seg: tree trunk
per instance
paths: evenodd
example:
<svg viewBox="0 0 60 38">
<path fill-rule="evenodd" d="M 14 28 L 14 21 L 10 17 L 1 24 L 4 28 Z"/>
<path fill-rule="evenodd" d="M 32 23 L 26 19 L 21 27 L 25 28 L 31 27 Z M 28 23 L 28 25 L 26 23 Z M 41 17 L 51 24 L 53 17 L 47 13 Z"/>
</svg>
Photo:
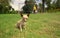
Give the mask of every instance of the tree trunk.
<svg viewBox="0 0 60 38">
<path fill-rule="evenodd" d="M 42 0 L 42 12 L 45 12 L 45 10 L 44 6 L 45 0 Z"/>
</svg>

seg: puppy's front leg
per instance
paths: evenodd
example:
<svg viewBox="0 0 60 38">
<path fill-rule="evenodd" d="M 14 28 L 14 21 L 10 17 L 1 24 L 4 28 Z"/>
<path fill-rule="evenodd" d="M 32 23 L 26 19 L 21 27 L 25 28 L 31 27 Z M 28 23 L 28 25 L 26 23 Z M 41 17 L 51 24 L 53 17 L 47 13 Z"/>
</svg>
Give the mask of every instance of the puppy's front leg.
<svg viewBox="0 0 60 38">
<path fill-rule="evenodd" d="M 24 28 L 26 31 L 26 23 L 24 23 Z"/>
<path fill-rule="evenodd" d="M 22 33 L 22 26 L 20 24 L 20 30 Z"/>
</svg>

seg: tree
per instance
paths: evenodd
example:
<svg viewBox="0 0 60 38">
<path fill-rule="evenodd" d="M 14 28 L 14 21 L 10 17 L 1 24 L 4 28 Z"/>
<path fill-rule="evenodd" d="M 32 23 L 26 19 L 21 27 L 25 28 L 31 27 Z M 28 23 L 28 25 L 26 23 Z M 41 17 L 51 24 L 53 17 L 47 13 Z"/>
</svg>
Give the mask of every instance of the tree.
<svg viewBox="0 0 60 38">
<path fill-rule="evenodd" d="M 4 6 L 9 5 L 8 0 L 0 0 L 0 3 Z"/>
<path fill-rule="evenodd" d="M 51 0 L 45 0 L 46 3 L 48 7 L 47 9 L 50 9 L 51 7 L 51 3 L 50 5 Z"/>
<path fill-rule="evenodd" d="M 0 4 L 0 10 L 1 14 L 2 12 L 3 7 L 1 3 Z"/>
<path fill-rule="evenodd" d="M 23 8 L 24 13 L 31 13 L 33 11 L 34 1 L 35 0 L 26 0 L 25 2 L 25 6 Z"/>
<path fill-rule="evenodd" d="M 7 10 L 8 12 L 8 8 L 9 4 L 8 0 L 0 0 L 0 6 L 1 10 L 0 8 L 1 12 L 2 13 L 6 13 Z"/>
<path fill-rule="evenodd" d="M 57 0 L 56 4 L 56 8 L 60 8 L 60 0 Z"/>
<path fill-rule="evenodd" d="M 51 7 L 51 9 L 56 9 L 56 3 L 54 2 L 50 5 Z"/>
<path fill-rule="evenodd" d="M 45 0 L 42 0 L 42 12 L 46 11 L 44 10 L 44 6 Z"/>
</svg>

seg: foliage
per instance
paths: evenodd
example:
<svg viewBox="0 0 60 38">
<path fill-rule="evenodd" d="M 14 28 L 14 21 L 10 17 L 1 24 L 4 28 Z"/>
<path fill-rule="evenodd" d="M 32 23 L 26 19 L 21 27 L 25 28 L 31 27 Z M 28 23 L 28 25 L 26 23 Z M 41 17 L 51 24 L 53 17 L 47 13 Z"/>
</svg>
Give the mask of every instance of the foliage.
<svg viewBox="0 0 60 38">
<path fill-rule="evenodd" d="M 1 12 L 0 13 L 5 13 L 9 11 L 9 4 L 8 0 L 0 0 L 0 8 Z"/>
<path fill-rule="evenodd" d="M 56 9 L 57 7 L 60 11 L 60 0 L 56 0 L 58 1 L 55 3 L 54 2 L 51 4 L 50 5 L 51 1 L 52 0 L 42 0 L 43 4 L 41 5 L 39 6 L 41 6 L 39 10 L 40 11 L 41 9 L 41 11 L 52 10 Z M 3 13 L 13 13 L 16 11 L 13 10 L 12 12 L 8 11 L 10 10 L 9 3 L 8 1 L 10 0 L 0 0 L 0 14 Z M 27 3 L 23 8 L 23 9 L 25 13 L 28 12 L 32 12 L 33 11 L 33 7 L 35 3 L 35 0 L 26 0 L 27 2 Z M 48 7 L 47 8 L 46 10 L 45 10 L 44 5 L 46 3 Z M 13 11 L 14 11 L 14 12 L 13 12 Z"/>
<path fill-rule="evenodd" d="M 45 10 L 45 5 L 46 3 L 48 7 L 46 8 L 49 9 L 51 8 L 50 4 L 51 0 L 42 0 L 42 12 L 46 11 Z"/>
<path fill-rule="evenodd" d="M 57 0 L 56 6 L 58 7 L 55 8 L 60 8 L 60 0 Z"/>
<path fill-rule="evenodd" d="M 2 4 L 4 6 L 9 5 L 8 0 L 0 0 L 0 4 Z"/>
<path fill-rule="evenodd" d="M 46 1 L 42 0 L 43 4 L 42 5 L 42 9 L 44 10 L 44 6 L 45 2 L 47 6 L 48 6 L 46 10 L 45 11 L 48 10 L 46 11 L 51 10 L 53 10 L 57 8 L 60 9 L 60 0 L 56 0 L 58 1 L 54 0 L 54 1 L 51 5 L 51 0 L 44 0 Z"/>
<path fill-rule="evenodd" d="M 50 5 L 51 0 L 47 0 L 45 1 L 48 7 L 47 9 L 50 9 L 51 7 L 51 3 Z"/>
<path fill-rule="evenodd" d="M 31 13 L 33 11 L 34 1 L 32 0 L 27 1 L 27 0 L 25 2 L 25 6 L 23 8 L 24 13 Z"/>
</svg>

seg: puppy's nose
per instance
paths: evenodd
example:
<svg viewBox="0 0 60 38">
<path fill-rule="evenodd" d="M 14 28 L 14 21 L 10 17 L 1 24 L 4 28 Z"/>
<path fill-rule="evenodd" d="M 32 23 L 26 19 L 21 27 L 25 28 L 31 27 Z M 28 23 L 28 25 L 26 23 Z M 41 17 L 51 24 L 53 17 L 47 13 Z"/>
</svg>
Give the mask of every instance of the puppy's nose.
<svg viewBox="0 0 60 38">
<path fill-rule="evenodd" d="M 26 22 L 28 21 L 23 21 Z"/>
</svg>

